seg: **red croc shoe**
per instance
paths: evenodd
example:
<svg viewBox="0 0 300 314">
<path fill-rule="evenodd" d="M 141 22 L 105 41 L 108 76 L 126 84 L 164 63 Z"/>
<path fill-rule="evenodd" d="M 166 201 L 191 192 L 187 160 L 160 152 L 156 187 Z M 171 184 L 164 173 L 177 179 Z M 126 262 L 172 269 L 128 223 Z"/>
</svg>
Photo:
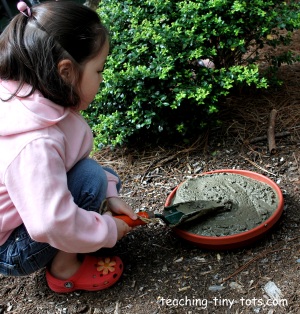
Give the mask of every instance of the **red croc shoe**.
<svg viewBox="0 0 300 314">
<path fill-rule="evenodd" d="M 98 257 L 86 255 L 84 259 L 82 264 L 79 269 L 73 276 L 68 279 L 64 280 L 57 279 L 50 273 L 48 269 L 46 271 L 46 278 L 49 288 L 55 292 L 61 293 L 65 293 L 72 292 L 76 290 L 96 291 L 105 289 L 111 286 L 117 282 L 121 276 L 123 271 L 123 264 L 120 258 L 116 256 L 112 257 Z"/>
</svg>

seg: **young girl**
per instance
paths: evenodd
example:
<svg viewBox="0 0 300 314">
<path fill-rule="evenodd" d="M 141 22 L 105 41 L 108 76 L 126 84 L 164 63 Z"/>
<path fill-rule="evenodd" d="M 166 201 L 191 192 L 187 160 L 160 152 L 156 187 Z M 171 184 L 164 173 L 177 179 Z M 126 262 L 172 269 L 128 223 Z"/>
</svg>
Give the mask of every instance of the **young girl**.
<svg viewBox="0 0 300 314">
<path fill-rule="evenodd" d="M 102 81 L 102 73 L 109 50 L 108 33 L 95 12 L 84 6 L 71 1 L 53 1 L 40 4 L 30 8 L 23 2 L 18 3 L 19 14 L 11 21 L 0 37 L 0 273 L 9 276 L 20 276 L 29 274 L 46 266 L 46 277 L 49 287 L 55 292 L 69 292 L 80 289 L 94 291 L 106 288 L 118 281 L 123 269 L 122 261 L 117 256 L 101 258 L 88 254 L 105 247 L 109 248 L 130 231 L 129 226 L 121 220 L 115 218 L 109 213 L 99 214 L 99 208 L 105 199 L 110 212 L 127 215 L 133 219 L 137 218 L 130 207 L 118 195 L 120 180 L 113 170 L 103 168 L 93 160 L 88 158 L 92 148 L 92 132 L 80 114 L 80 110 L 86 109 L 95 96 Z"/>
</svg>

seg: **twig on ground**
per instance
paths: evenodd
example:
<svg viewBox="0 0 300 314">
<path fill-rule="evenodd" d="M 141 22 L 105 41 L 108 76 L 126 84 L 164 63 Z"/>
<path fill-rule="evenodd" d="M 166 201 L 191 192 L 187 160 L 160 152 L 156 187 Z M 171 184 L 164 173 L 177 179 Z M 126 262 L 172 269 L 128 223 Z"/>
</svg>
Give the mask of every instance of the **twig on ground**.
<svg viewBox="0 0 300 314">
<path fill-rule="evenodd" d="M 257 164 L 246 157 L 241 155 L 239 155 L 254 166 L 262 171 L 274 176 L 275 176 L 277 175 L 263 168 Z"/>
<path fill-rule="evenodd" d="M 298 171 L 299 173 L 300 171 L 298 163 L 298 160 L 295 154 L 295 152 L 293 152 L 293 154 L 296 164 Z"/>
<path fill-rule="evenodd" d="M 158 168 L 161 167 L 167 163 L 171 162 L 174 159 L 178 156 L 183 154 L 187 154 L 194 151 L 201 146 L 201 143 L 199 143 L 201 138 L 198 138 L 190 147 L 179 150 L 172 154 L 173 155 L 165 156 L 161 157 L 152 161 L 151 162 L 146 169 L 140 180 L 142 182 L 143 182 L 145 177 L 151 168 L 155 165 L 157 169 Z M 206 138 L 206 136 L 204 139 L 205 142 Z"/>
<path fill-rule="evenodd" d="M 256 261 L 264 257 L 269 254 L 284 250 L 291 250 L 288 248 L 280 248 L 282 249 L 269 250 L 264 252 L 257 256 L 253 258 L 245 264 L 243 265 L 239 268 L 233 273 L 221 281 L 221 283 L 223 283 L 227 281 L 245 269 L 251 264 Z"/>
<path fill-rule="evenodd" d="M 272 109 L 270 115 L 268 131 L 267 133 L 268 137 L 268 145 L 270 154 L 272 154 L 276 153 L 275 133 L 275 121 L 277 113 L 277 111 L 276 109 Z"/>
<path fill-rule="evenodd" d="M 246 143 L 253 144 L 259 142 L 264 141 L 268 139 L 267 135 L 262 136 L 256 137 L 247 141 L 246 142 Z M 285 137 L 291 134 L 289 131 L 285 131 L 283 132 L 277 133 L 273 136 L 275 136 L 275 138 L 280 138 Z"/>
</svg>

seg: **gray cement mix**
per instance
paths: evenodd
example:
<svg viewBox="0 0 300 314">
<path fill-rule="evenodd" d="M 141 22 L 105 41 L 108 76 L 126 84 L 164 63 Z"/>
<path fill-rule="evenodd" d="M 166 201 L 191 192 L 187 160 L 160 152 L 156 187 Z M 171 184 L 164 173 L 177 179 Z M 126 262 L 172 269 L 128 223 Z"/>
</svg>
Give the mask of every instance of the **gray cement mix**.
<svg viewBox="0 0 300 314">
<path fill-rule="evenodd" d="M 250 230 L 261 224 L 271 216 L 278 206 L 279 202 L 278 196 L 274 189 L 269 185 L 265 183 L 239 174 L 223 173 L 216 173 L 201 176 L 187 180 L 179 186 L 173 199 L 171 204 L 176 204 L 182 202 L 196 200 L 203 200 L 216 201 L 221 203 L 232 202 L 232 208 L 227 211 L 209 214 L 203 217 L 196 222 L 188 223 L 179 228 L 195 234 L 206 236 L 224 236 L 236 234 Z"/>
</svg>

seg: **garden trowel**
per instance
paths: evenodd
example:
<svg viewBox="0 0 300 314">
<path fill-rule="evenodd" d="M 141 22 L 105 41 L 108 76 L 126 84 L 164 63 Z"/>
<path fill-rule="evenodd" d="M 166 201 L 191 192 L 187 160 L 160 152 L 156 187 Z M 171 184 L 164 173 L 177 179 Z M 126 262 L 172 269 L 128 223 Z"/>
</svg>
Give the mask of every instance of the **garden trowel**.
<svg viewBox="0 0 300 314">
<path fill-rule="evenodd" d="M 139 219 L 133 220 L 129 217 L 125 215 L 118 215 L 113 217 L 116 218 L 121 219 L 125 222 L 130 226 L 133 227 L 146 224 L 154 218 L 158 218 L 165 222 L 168 226 L 172 227 L 176 227 L 181 224 L 185 222 L 196 220 L 202 217 L 206 219 L 210 216 L 216 215 L 218 213 L 222 211 L 229 211 L 232 207 L 232 203 L 229 201 L 223 202 L 219 202 L 207 200 L 197 200 L 193 201 L 190 201 L 173 204 L 169 206 L 164 207 L 163 213 L 155 213 L 147 211 L 141 211 L 137 213 Z"/>
</svg>

